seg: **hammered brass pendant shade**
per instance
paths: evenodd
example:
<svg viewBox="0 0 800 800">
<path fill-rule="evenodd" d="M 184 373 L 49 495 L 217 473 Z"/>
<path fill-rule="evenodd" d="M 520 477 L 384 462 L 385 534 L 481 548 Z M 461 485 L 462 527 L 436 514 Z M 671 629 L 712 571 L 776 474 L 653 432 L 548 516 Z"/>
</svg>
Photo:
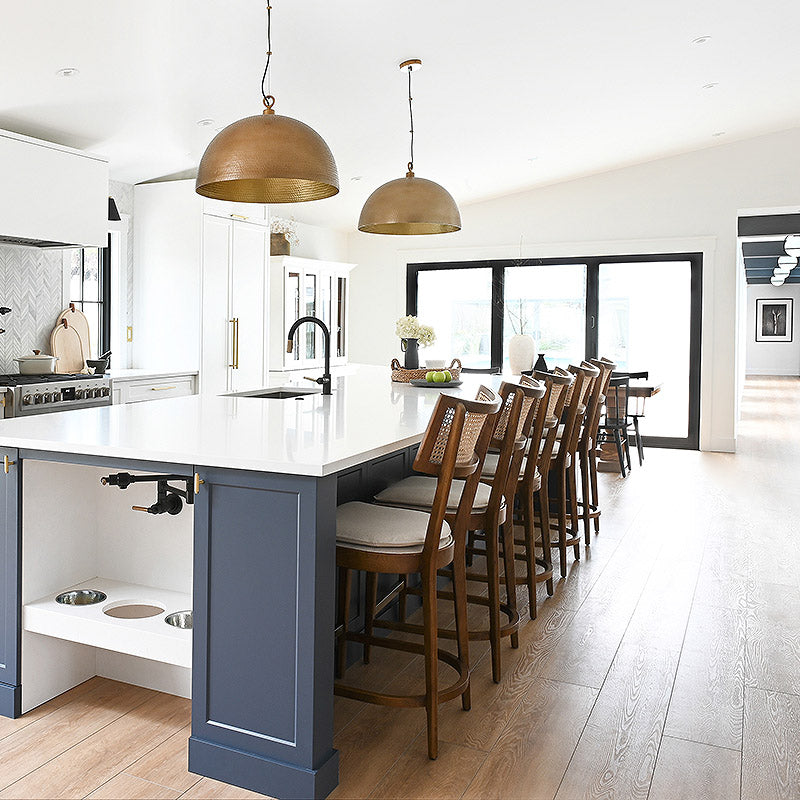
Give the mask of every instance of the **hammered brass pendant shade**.
<svg viewBox="0 0 800 800">
<path fill-rule="evenodd" d="M 395 235 L 422 235 L 454 232 L 461 229 L 461 220 L 458 208 L 451 194 L 436 182 L 415 176 L 412 171 L 406 177 L 393 180 L 382 185 L 369 196 L 362 209 L 358 226 L 360 232 Z"/>
<path fill-rule="evenodd" d="M 339 192 L 339 183 L 337 169 L 333 156 L 324 139 L 309 126 L 295 119 L 275 114 L 269 108 L 265 113 L 238 120 L 220 131 L 208 146 L 199 165 L 196 186 L 198 194 L 217 199 L 253 203 L 289 203 L 310 201 L 331 197 Z"/>
<path fill-rule="evenodd" d="M 407 72 L 411 144 L 408 171 L 405 177 L 387 182 L 375 190 L 368 198 L 361 211 L 358 227 L 359 231 L 375 234 L 402 235 L 425 235 L 455 232 L 461 229 L 461 216 L 454 199 L 446 189 L 434 181 L 416 177 L 413 170 L 414 154 L 414 124 L 411 87 L 411 75 L 422 67 L 421 59 L 409 59 L 399 65 L 400 69 Z"/>
</svg>

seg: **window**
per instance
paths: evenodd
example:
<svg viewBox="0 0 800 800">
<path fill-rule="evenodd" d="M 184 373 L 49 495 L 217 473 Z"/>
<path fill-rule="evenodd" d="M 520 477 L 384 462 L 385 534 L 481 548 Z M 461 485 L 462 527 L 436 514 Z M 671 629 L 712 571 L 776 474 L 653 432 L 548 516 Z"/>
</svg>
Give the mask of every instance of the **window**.
<svg viewBox="0 0 800 800">
<path fill-rule="evenodd" d="M 508 370 L 508 342 L 515 333 L 530 333 L 550 369 L 601 355 L 615 359 L 619 371 L 649 371 L 651 381 L 662 386 L 658 396 L 647 403 L 646 444 L 697 449 L 699 442 L 700 341 L 702 294 L 702 253 L 672 254 L 409 264 L 407 270 L 407 311 L 434 327 L 438 339 L 430 355 L 440 358 L 458 357 L 467 368 Z"/>
<path fill-rule="evenodd" d="M 109 244 L 104 248 L 92 248 L 76 249 L 69 251 L 68 297 L 71 302 L 86 315 L 89 324 L 91 352 L 84 357 L 94 359 L 110 349 L 111 331 L 110 311 L 111 307 L 111 249 L 109 236 Z"/>
</svg>

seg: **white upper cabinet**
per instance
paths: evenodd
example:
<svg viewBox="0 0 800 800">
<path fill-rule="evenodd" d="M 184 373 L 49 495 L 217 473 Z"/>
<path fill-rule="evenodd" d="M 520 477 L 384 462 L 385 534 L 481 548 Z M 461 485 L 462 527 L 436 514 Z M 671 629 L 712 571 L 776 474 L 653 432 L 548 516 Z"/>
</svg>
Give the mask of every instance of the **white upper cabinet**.
<svg viewBox="0 0 800 800">
<path fill-rule="evenodd" d="M 108 230 L 108 164 L 105 159 L 73 149 L 0 130 L 0 172 L 3 176 L 4 191 L 0 195 L 0 241 L 13 244 L 70 245 L 102 247 L 106 245 Z"/>
<path fill-rule="evenodd" d="M 270 366 L 272 370 L 317 368 L 324 364 L 324 338 L 320 326 L 309 324 L 303 326 L 295 333 L 293 353 L 286 353 L 287 334 L 292 323 L 302 316 L 316 316 L 324 322 L 331 332 L 331 364 L 344 364 L 348 359 L 349 274 L 354 264 L 286 256 L 272 256 L 270 260 L 270 339 L 271 343 Z"/>
<path fill-rule="evenodd" d="M 265 206 L 210 202 L 194 192 L 194 180 L 139 185 L 135 187 L 134 239 L 135 269 L 134 332 L 134 366 L 150 369 L 200 369 L 200 390 L 212 393 L 263 387 L 267 369 L 267 273 L 269 232 Z M 250 210 L 250 218 L 243 220 L 241 210 Z"/>
</svg>

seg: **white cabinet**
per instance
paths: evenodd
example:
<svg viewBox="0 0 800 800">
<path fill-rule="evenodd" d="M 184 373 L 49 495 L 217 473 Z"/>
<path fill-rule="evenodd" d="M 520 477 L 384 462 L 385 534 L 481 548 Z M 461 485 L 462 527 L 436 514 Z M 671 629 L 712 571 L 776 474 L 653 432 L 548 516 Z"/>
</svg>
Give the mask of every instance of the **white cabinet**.
<svg viewBox="0 0 800 800">
<path fill-rule="evenodd" d="M 263 387 L 266 376 L 267 278 L 269 231 L 265 205 L 226 203 L 196 195 L 193 180 L 138 185 L 135 189 L 134 236 L 134 299 L 133 366 L 159 371 L 200 369 L 200 387 L 203 392 L 222 393 L 229 390 Z"/>
<path fill-rule="evenodd" d="M 114 404 L 138 402 L 192 395 L 197 393 L 197 373 L 148 374 L 144 371 L 138 370 L 125 370 L 120 377 L 112 375 L 111 379 L 112 395 Z"/>
<path fill-rule="evenodd" d="M 331 364 L 346 364 L 348 357 L 349 274 L 354 265 L 288 256 L 270 257 L 270 340 L 271 344 L 270 369 L 304 369 L 323 366 L 324 360 L 323 334 L 319 326 L 309 324 L 301 327 L 295 334 L 293 352 L 286 354 L 287 332 L 292 323 L 302 316 L 317 316 L 326 324 L 331 332 Z"/>
<path fill-rule="evenodd" d="M 265 382 L 267 367 L 266 327 L 267 289 L 266 271 L 269 246 L 269 230 L 265 226 L 236 219 L 217 217 L 205 214 L 203 224 L 202 352 L 201 373 L 204 392 L 220 393 L 262 387 Z"/>
</svg>

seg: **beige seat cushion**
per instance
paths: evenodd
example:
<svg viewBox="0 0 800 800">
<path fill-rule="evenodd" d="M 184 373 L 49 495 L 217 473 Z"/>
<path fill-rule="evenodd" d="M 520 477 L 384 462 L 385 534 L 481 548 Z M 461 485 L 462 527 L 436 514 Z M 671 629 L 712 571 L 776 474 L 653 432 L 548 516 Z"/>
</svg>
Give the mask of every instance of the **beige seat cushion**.
<svg viewBox="0 0 800 800">
<path fill-rule="evenodd" d="M 499 453 L 488 452 L 486 456 L 481 474 L 482 478 L 486 479 L 490 479 L 495 476 L 499 459 Z M 526 467 L 527 459 L 523 457 L 523 459 L 520 471 L 520 475 L 523 475 Z"/>
<path fill-rule="evenodd" d="M 373 551 L 398 552 L 420 552 L 423 547 L 430 515 L 425 512 L 370 504 L 359 502 L 352 502 L 338 506 L 336 515 L 337 527 L 337 545 Z M 453 542 L 448 523 L 443 523 L 440 541 L 440 549 L 448 546 Z"/>
<path fill-rule="evenodd" d="M 393 506 L 410 507 L 424 509 L 430 509 L 433 504 L 437 483 L 437 479 L 433 477 L 415 475 L 394 483 L 375 496 L 375 501 L 379 503 Z M 455 479 L 452 484 L 448 499 L 447 512 L 456 513 L 466 481 Z M 484 511 L 488 506 L 492 487 L 479 483 L 473 503 L 473 511 Z"/>
</svg>

